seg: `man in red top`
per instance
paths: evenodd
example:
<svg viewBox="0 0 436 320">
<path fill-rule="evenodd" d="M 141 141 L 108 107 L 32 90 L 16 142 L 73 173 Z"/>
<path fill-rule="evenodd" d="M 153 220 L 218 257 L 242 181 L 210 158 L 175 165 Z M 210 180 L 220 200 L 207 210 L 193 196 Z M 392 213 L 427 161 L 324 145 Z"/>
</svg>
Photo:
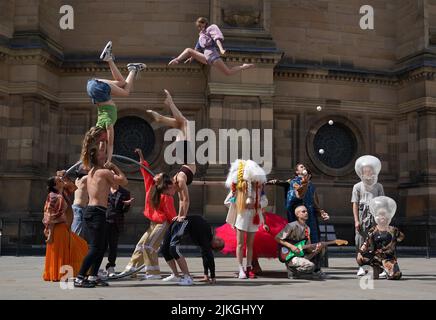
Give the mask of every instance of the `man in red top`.
<svg viewBox="0 0 436 320">
<path fill-rule="evenodd" d="M 137 244 L 129 263 L 121 274 L 134 273 L 140 266 L 145 265 L 146 274 L 143 279 L 161 279 L 160 270 L 158 260 L 158 251 L 160 246 L 172 220 L 177 214 L 174 205 L 174 200 L 172 196 L 165 194 L 161 194 L 159 209 L 154 209 L 150 202 L 150 193 L 149 191 L 153 184 L 153 178 L 146 170 L 141 167 L 140 169 L 144 180 L 145 191 L 146 195 L 145 200 L 144 216 L 151 221 L 149 227 L 145 232 Z M 144 166 L 149 167 L 148 162 L 144 160 L 142 152 L 139 148 L 134 151 L 139 155 L 140 161 Z"/>
</svg>

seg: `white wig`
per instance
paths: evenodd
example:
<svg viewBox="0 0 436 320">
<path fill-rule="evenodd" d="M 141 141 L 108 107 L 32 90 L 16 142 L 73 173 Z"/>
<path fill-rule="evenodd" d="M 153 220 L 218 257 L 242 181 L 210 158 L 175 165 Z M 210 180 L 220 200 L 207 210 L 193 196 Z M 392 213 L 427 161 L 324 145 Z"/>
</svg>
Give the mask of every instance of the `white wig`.
<svg viewBox="0 0 436 320">
<path fill-rule="evenodd" d="M 251 160 L 247 160 L 237 159 L 231 165 L 225 184 L 227 188 L 231 188 L 232 184 L 236 184 L 238 181 L 238 170 L 240 162 L 244 163 L 243 180 L 250 182 L 258 182 L 264 184 L 267 180 L 265 171 L 255 162 Z"/>
<path fill-rule="evenodd" d="M 372 199 L 369 204 L 369 208 L 371 213 L 377 221 L 377 217 L 381 215 L 385 216 L 388 221 L 390 222 L 395 214 L 397 207 L 396 203 L 392 198 L 384 196 L 380 196 Z"/>
</svg>

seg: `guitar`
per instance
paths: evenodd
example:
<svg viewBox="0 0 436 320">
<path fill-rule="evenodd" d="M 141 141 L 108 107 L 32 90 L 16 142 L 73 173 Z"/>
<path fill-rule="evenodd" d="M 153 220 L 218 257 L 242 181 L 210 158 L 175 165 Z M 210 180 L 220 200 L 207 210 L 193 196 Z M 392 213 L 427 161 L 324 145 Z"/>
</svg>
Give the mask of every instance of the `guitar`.
<svg viewBox="0 0 436 320">
<path fill-rule="evenodd" d="M 309 249 L 311 249 L 311 251 L 315 249 L 317 245 L 317 243 L 313 244 L 306 244 L 307 240 L 303 240 L 299 242 L 295 244 L 294 244 L 300 251 L 299 253 L 295 253 L 285 246 L 279 245 L 279 252 L 278 257 L 280 262 L 285 263 L 289 261 L 294 257 L 302 257 L 305 255 L 304 250 Z M 336 240 L 324 242 L 320 242 L 322 247 L 324 247 L 330 245 L 336 245 L 340 246 L 349 244 L 348 243 L 348 241 L 338 239 Z"/>
</svg>

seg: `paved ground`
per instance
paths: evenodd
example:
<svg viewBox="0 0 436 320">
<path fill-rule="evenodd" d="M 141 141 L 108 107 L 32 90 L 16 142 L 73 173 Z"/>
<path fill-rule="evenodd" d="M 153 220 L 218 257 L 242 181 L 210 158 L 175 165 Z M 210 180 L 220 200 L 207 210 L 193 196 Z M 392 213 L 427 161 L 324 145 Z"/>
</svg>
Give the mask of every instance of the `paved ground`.
<svg viewBox="0 0 436 320">
<path fill-rule="evenodd" d="M 236 267 L 235 260 L 231 258 L 216 258 L 218 283 L 214 286 L 197 283 L 191 287 L 181 287 L 176 284 L 164 283 L 158 280 L 153 281 L 127 280 L 112 282 L 110 287 L 103 288 L 62 290 L 59 283 L 44 282 L 41 276 L 45 257 L 9 257 L 1 256 L 0 261 L 0 299 L 153 299 L 242 299 L 246 300 L 273 299 L 416 299 L 436 299 L 436 259 L 414 258 L 400 258 L 399 262 L 404 275 L 403 280 L 397 281 L 378 280 L 374 282 L 374 288 L 363 290 L 360 286 L 360 282 L 355 275 L 356 269 L 352 258 L 329 258 L 330 267 L 323 270 L 331 276 L 326 281 L 288 280 L 281 263 L 275 260 L 260 259 L 260 262 L 265 274 L 257 279 L 251 280 L 241 280 L 233 278 Z M 188 264 L 195 277 L 201 276 L 202 272 L 201 258 L 188 258 Z M 119 258 L 118 264 L 121 268 L 127 264 L 128 258 Z M 162 272 L 167 274 L 169 270 L 164 261 L 160 260 Z"/>
</svg>

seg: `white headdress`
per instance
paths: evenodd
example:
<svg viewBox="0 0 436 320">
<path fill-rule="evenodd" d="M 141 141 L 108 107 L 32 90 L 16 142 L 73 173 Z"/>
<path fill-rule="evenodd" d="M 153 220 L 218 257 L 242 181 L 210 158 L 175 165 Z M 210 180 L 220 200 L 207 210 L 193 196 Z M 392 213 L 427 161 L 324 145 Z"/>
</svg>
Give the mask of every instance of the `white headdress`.
<svg viewBox="0 0 436 320">
<path fill-rule="evenodd" d="M 394 216 L 397 208 L 396 202 L 392 199 L 392 198 L 384 196 L 380 196 L 372 199 L 369 204 L 369 209 L 377 223 L 377 221 L 380 216 L 384 216 L 388 221 L 388 225 Z"/>
<path fill-rule="evenodd" d="M 381 163 L 379 159 L 371 155 L 365 155 L 358 158 L 355 163 L 355 169 L 356 173 L 365 185 L 370 186 L 370 187 L 375 185 L 376 184 L 378 180 L 378 176 L 381 170 Z M 374 173 L 370 176 L 364 176 L 363 173 L 363 168 L 366 167 L 371 167 Z"/>
</svg>

